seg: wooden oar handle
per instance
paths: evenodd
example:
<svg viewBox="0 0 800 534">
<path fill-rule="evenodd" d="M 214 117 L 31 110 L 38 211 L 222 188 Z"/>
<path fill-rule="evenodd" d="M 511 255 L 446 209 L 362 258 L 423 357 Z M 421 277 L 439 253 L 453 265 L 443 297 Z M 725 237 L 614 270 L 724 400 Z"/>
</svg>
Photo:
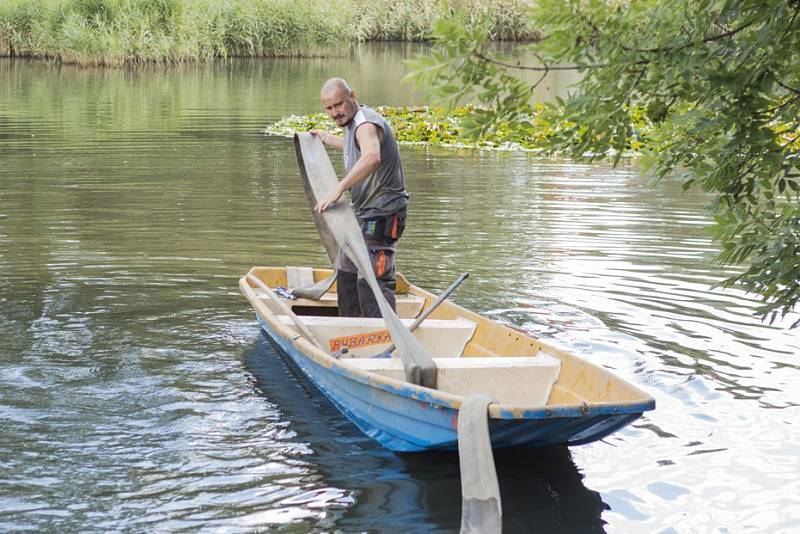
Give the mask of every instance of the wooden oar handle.
<svg viewBox="0 0 800 534">
<path fill-rule="evenodd" d="M 435 302 L 420 315 L 409 327 L 409 331 L 411 332 L 415 331 L 424 320 L 443 302 L 456 290 L 461 283 L 469 277 L 469 273 L 465 272 L 457 279 L 437 298 Z M 372 357 L 375 358 L 387 358 L 391 356 L 391 352 L 395 350 L 395 345 L 391 344 L 386 350 Z"/>
</svg>

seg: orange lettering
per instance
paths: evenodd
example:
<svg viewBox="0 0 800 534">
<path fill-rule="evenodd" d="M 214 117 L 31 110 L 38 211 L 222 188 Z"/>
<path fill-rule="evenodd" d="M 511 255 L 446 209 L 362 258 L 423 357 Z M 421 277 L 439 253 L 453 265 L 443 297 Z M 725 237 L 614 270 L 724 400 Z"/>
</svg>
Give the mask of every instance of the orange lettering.
<svg viewBox="0 0 800 534">
<path fill-rule="evenodd" d="M 346 346 L 350 348 L 359 348 L 379 344 L 383 344 L 391 342 L 391 336 L 387 330 L 380 330 L 356 335 L 333 338 L 329 339 L 329 347 L 331 352 L 335 352 Z"/>
</svg>

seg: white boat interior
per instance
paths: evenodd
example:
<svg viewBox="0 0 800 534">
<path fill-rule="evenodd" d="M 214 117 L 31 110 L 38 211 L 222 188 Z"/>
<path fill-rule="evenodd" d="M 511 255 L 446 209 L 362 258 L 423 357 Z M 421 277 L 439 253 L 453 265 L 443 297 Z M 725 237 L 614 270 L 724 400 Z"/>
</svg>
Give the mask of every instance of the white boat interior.
<svg viewBox="0 0 800 534">
<path fill-rule="evenodd" d="M 386 350 L 392 342 L 382 318 L 363 318 L 303 316 L 302 320 L 305 325 L 331 354 L 346 346 L 348 351 L 345 357 L 354 358 L 371 358 Z M 476 323 L 463 318 L 449 320 L 429 319 L 420 324 L 413 334 L 420 342 L 427 353 L 434 357 L 447 358 L 460 357 L 476 329 Z M 278 315 L 279 319 L 290 328 L 297 330 L 291 318 L 285 315 Z M 400 320 L 408 327 L 413 322 L 412 318 Z"/>
<path fill-rule="evenodd" d="M 540 350 L 533 354 L 504 357 L 465 355 L 465 349 L 475 335 L 478 323 L 465 317 L 456 315 L 447 318 L 425 319 L 413 333 L 428 354 L 432 356 L 437 367 L 437 389 L 456 395 L 465 396 L 475 393 L 485 393 L 504 405 L 546 405 L 553 386 L 558 379 L 561 361 Z M 405 381 L 403 365 L 396 353 L 390 358 L 383 354 L 392 342 L 382 318 L 339 317 L 331 314 L 337 312 L 337 294 L 330 291 L 318 300 L 298 299 L 284 301 L 329 354 L 336 354 L 344 363 L 357 369 L 400 381 Z M 406 293 L 397 295 L 397 312 L 403 323 L 409 327 L 425 306 L 427 299 L 423 296 Z M 256 294 L 282 324 L 297 335 L 302 335 L 293 319 L 284 313 L 266 292 L 256 289 Z M 293 279 L 289 285 L 301 283 Z M 341 354 L 342 347 L 347 347 L 345 353 Z"/>
<path fill-rule="evenodd" d="M 582 358 L 550 345 L 508 325 L 498 323 L 447 300 L 428 317 L 415 332 L 420 343 L 436 363 L 438 389 L 461 396 L 473 393 L 486 393 L 494 396 L 500 403 L 510 406 L 591 406 L 610 402 L 622 405 L 652 402 L 651 397 L 632 385 Z M 321 363 L 335 354 L 341 364 L 359 372 L 371 373 L 385 380 L 404 380 L 394 359 L 371 357 L 384 351 L 390 342 L 384 330 L 382 319 L 338 318 L 336 283 L 319 299 L 286 299 L 272 294 L 274 289 L 296 287 L 300 280 L 289 281 L 293 269 L 266 266 L 253 268 L 240 281 L 240 287 L 263 320 L 269 323 L 278 335 L 292 340 L 310 357 Z M 436 296 L 410 283 L 398 273 L 396 295 L 398 316 L 407 324 L 430 307 Z M 301 283 L 320 282 L 331 274 L 331 269 L 306 269 Z M 466 381 L 450 378 L 461 374 L 473 377 Z M 344 344 L 348 346 L 349 353 L 340 357 L 339 351 Z"/>
<path fill-rule="evenodd" d="M 561 361 L 548 355 L 542 354 L 535 356 L 511 357 L 433 358 L 437 368 L 437 389 L 456 395 L 463 396 L 478 393 L 486 394 L 499 403 L 512 406 L 529 405 L 543 405 L 547 404 L 553 385 L 557 380 Z M 396 358 L 354 358 L 348 362 L 355 367 L 397 380 L 405 380 L 402 362 Z"/>
</svg>

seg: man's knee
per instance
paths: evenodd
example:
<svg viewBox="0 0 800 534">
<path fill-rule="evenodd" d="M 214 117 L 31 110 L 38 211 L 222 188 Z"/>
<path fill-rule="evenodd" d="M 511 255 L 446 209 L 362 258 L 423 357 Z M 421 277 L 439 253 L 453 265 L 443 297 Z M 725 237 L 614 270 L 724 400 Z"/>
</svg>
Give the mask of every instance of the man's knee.
<svg viewBox="0 0 800 534">
<path fill-rule="evenodd" d="M 377 301 L 369 285 L 365 279 L 358 279 L 358 295 L 361 312 L 363 317 L 381 317 L 382 315 Z M 378 284 L 383 296 L 389 304 L 393 311 L 396 311 L 396 300 L 395 296 L 396 286 L 396 280 L 382 280 L 378 279 Z"/>
</svg>

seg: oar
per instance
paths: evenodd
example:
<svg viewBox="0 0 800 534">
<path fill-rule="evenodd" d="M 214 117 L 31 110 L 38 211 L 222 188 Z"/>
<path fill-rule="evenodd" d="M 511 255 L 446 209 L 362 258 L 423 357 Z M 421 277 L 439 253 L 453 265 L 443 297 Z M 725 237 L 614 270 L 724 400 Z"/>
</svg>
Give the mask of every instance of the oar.
<svg viewBox="0 0 800 534">
<path fill-rule="evenodd" d="M 469 277 L 469 273 L 465 272 L 456 280 L 437 298 L 435 302 L 420 315 L 409 327 L 409 331 L 414 332 L 424 320 L 444 302 L 458 287 L 465 280 Z M 373 358 L 389 358 L 395 349 L 395 345 L 391 344 L 386 350 L 373 356 Z"/>
<path fill-rule="evenodd" d="M 340 202 L 332 205 L 320 214 L 338 246 L 356 266 L 372 291 L 391 336 L 398 349 L 403 364 L 406 380 L 410 383 L 436 389 L 437 370 L 432 358 L 397 316 L 380 289 L 361 230 L 353 210 L 347 203 Z M 295 136 L 296 153 L 301 173 L 306 177 L 311 188 L 311 195 L 318 199 L 325 198 L 338 184 L 336 173 L 319 138 L 305 132 L 298 132 Z"/>
<path fill-rule="evenodd" d="M 500 534 L 502 530 L 502 510 L 499 486 L 495 467 L 489 430 L 488 407 L 494 401 L 486 394 L 475 394 L 467 397 L 462 401 L 458 416 L 458 443 L 461 478 L 462 503 L 461 534 Z"/>
</svg>

